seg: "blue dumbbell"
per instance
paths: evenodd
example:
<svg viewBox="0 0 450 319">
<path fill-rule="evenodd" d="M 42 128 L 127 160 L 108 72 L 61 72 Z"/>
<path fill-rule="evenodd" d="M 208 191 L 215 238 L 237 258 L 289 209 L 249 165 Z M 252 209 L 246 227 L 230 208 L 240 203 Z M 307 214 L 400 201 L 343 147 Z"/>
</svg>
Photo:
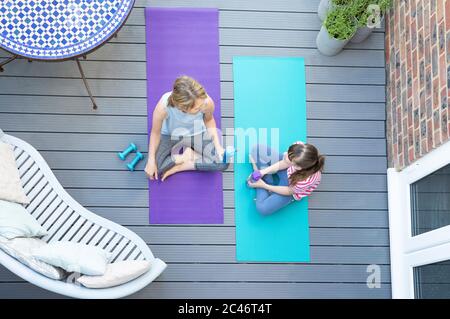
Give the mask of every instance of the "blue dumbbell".
<svg viewBox="0 0 450 319">
<path fill-rule="evenodd" d="M 136 155 L 132 162 L 127 164 L 127 166 L 130 171 L 134 171 L 135 167 L 136 166 L 138 162 L 144 158 L 144 155 L 138 151 L 137 150 Z"/>
<path fill-rule="evenodd" d="M 134 151 L 137 151 L 137 148 L 135 144 L 134 143 L 130 143 L 129 147 L 125 150 L 123 152 L 119 152 L 118 155 L 118 156 L 121 160 L 125 160 L 125 159 L 128 155 L 129 154 Z"/>
</svg>

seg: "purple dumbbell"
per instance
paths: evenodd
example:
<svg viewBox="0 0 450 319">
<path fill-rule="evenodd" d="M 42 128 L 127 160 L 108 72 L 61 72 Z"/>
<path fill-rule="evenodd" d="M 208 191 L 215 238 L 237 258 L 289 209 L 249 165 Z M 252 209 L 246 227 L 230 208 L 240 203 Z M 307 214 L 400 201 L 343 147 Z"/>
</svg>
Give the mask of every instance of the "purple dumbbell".
<svg viewBox="0 0 450 319">
<path fill-rule="evenodd" d="M 254 182 L 259 181 L 257 180 L 261 179 L 262 175 L 260 171 L 258 170 L 254 171 L 251 175 L 251 181 Z"/>
</svg>

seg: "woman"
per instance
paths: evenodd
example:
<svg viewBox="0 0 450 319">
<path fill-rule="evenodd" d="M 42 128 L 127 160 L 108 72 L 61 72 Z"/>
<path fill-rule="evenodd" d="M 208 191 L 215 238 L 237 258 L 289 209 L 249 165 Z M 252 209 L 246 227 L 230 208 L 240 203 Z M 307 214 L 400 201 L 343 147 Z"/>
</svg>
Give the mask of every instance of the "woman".
<svg viewBox="0 0 450 319">
<path fill-rule="evenodd" d="M 258 145 L 253 148 L 250 157 L 254 171 L 258 171 L 261 178 L 255 181 L 250 176 L 247 183 L 251 187 L 256 189 L 256 209 L 263 215 L 270 215 L 295 200 L 300 200 L 304 197 L 308 196 L 314 191 L 321 181 L 321 173 L 323 169 L 325 161 L 325 157 L 319 154 L 318 150 L 314 145 L 301 142 L 296 142 L 282 155 L 264 145 Z"/>
<path fill-rule="evenodd" d="M 214 102 L 207 94 L 202 85 L 192 78 L 187 76 L 181 76 L 175 80 L 172 91 L 164 94 L 159 101 L 153 113 L 151 134 L 149 144 L 149 156 L 145 171 L 151 180 L 158 179 L 164 180 L 171 175 L 178 172 L 192 170 L 210 171 L 215 170 L 224 171 L 229 164 L 221 162 L 224 150 L 220 143 L 215 120 L 213 116 L 214 108 Z"/>
</svg>

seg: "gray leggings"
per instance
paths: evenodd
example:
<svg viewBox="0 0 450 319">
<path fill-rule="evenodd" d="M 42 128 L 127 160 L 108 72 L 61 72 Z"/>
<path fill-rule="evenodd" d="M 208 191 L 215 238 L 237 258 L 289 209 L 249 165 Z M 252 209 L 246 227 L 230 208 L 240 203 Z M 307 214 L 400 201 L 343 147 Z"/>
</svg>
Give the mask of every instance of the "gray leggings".
<svg viewBox="0 0 450 319">
<path fill-rule="evenodd" d="M 196 152 L 202 155 L 200 159 L 195 164 L 195 170 L 204 171 L 223 171 L 227 169 L 230 163 L 223 163 L 218 158 L 213 141 L 207 132 L 202 133 L 197 135 L 185 137 L 173 137 L 169 135 L 161 135 L 160 142 L 156 154 L 156 161 L 159 175 L 163 174 L 168 170 L 175 166 L 175 163 L 172 157 L 172 151 L 174 155 L 181 153 L 185 147 L 190 147 Z"/>
</svg>

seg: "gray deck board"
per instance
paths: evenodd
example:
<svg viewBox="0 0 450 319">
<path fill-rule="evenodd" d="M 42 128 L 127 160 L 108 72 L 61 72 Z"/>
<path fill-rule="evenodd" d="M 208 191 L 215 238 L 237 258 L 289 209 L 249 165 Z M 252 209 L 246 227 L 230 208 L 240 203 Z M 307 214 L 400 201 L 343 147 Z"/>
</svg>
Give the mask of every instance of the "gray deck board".
<svg viewBox="0 0 450 319">
<path fill-rule="evenodd" d="M 128 227 L 144 238 L 155 255 L 169 263 L 169 268 L 157 281 L 131 297 L 140 298 L 228 298 L 391 298 L 386 176 L 384 29 L 376 30 L 369 40 L 360 44 L 352 44 L 336 57 L 320 56 L 315 47 L 315 37 L 321 25 L 316 13 L 319 0 L 189 0 L 137 0 L 133 12 L 118 37 L 91 54 L 82 63 L 101 108 L 93 113 L 74 61 L 58 63 L 28 62 L 23 59 L 11 63 L 0 76 L 0 128 L 29 142 L 41 152 L 63 185 L 76 200 L 99 215 Z M 139 164 L 135 173 L 129 173 L 115 154 L 133 140 L 146 155 L 147 143 L 145 23 L 144 8 L 148 5 L 170 7 L 219 7 L 222 127 L 232 129 L 234 120 L 232 58 L 238 55 L 273 56 L 299 56 L 305 58 L 307 90 L 308 141 L 315 144 L 328 157 L 322 184 L 309 200 L 309 213 L 311 248 L 311 263 L 237 263 L 235 258 L 234 181 L 232 165 L 224 174 L 224 225 L 148 225 L 148 184 L 143 172 L 143 163 Z M 27 283 L 0 266 L 0 298 L 33 298 L 60 297 Z M 370 289 L 366 287 L 367 267 L 371 264 L 380 264 L 382 281 L 381 289 Z M 6 51 L 0 50 L 0 61 L 9 55 Z"/>
<path fill-rule="evenodd" d="M 232 57 L 238 55 L 273 56 L 301 56 L 305 58 L 306 65 L 311 66 L 345 66 L 368 67 L 384 67 L 384 53 L 382 50 L 346 49 L 336 57 L 328 57 L 320 55 L 315 48 L 293 48 L 287 47 L 283 48 L 275 47 L 256 47 L 234 46 L 220 46 L 220 63 L 232 63 Z M 131 43 L 107 43 L 87 57 L 87 61 L 146 61 L 145 48 L 145 44 Z M 8 57 L 7 53 L 0 49 L 0 57 Z"/>
<path fill-rule="evenodd" d="M 74 115 L 79 114 L 86 115 L 89 108 L 87 104 L 88 97 L 68 97 L 46 96 L 24 96 L 4 95 L 0 100 L 0 113 L 41 114 L 63 114 Z M 385 120 L 385 107 L 384 103 L 361 103 L 339 102 L 307 102 L 307 113 L 308 119 L 355 120 Z M 108 105 L 108 107 L 97 110 L 97 116 L 110 115 L 146 116 L 146 100 L 143 98 L 98 98 L 97 101 L 103 105 Z M 234 106 L 232 100 L 227 100 L 221 99 L 222 117 L 234 117 Z"/>
<path fill-rule="evenodd" d="M 112 116 L 82 115 L 51 115 L 19 114 L 3 114 L 0 118 L 0 126 L 5 130 L 11 131 L 32 132 L 38 131 L 43 132 L 50 132 L 57 131 L 62 133 L 67 132 L 85 133 L 138 134 L 146 131 L 147 125 L 147 117 Z M 307 123 L 309 136 L 314 137 L 327 137 L 331 135 L 338 137 L 382 138 L 385 136 L 385 132 L 384 121 L 372 121 L 318 120 L 308 120 Z M 234 127 L 234 118 L 222 118 L 222 130 L 231 129 Z M 50 127 L 46 123 L 55 123 Z"/>
<path fill-rule="evenodd" d="M 323 84 L 329 83 L 332 77 L 333 83 L 346 84 L 384 85 L 385 81 L 385 73 L 383 68 L 336 66 L 322 67 L 324 66 L 312 66 L 306 70 L 306 83 Z M 88 79 L 146 79 L 145 62 L 138 62 L 130 61 L 126 62 L 110 61 L 87 61 L 80 61 Z M 14 68 L 9 69 L 7 76 L 32 77 L 78 78 L 78 70 L 75 63 L 53 63 L 50 68 L 48 63 L 38 61 L 30 63 L 24 60 L 16 61 Z M 232 81 L 232 65 L 227 63 L 221 63 L 221 75 L 222 81 Z"/>
<path fill-rule="evenodd" d="M 118 189 L 125 189 L 127 188 L 144 190 L 148 188 L 148 182 L 146 178 L 143 178 L 142 174 L 131 174 L 127 171 L 123 170 L 119 171 L 79 170 L 56 170 L 55 175 L 65 188 L 95 188 Z M 355 191 L 382 192 L 386 190 L 386 176 L 381 174 L 380 175 L 348 174 L 328 174 L 324 173 L 320 191 L 339 191 L 350 192 Z M 223 187 L 227 190 L 232 190 L 234 186 L 234 177 L 233 172 L 225 172 L 223 175 Z"/>
</svg>

